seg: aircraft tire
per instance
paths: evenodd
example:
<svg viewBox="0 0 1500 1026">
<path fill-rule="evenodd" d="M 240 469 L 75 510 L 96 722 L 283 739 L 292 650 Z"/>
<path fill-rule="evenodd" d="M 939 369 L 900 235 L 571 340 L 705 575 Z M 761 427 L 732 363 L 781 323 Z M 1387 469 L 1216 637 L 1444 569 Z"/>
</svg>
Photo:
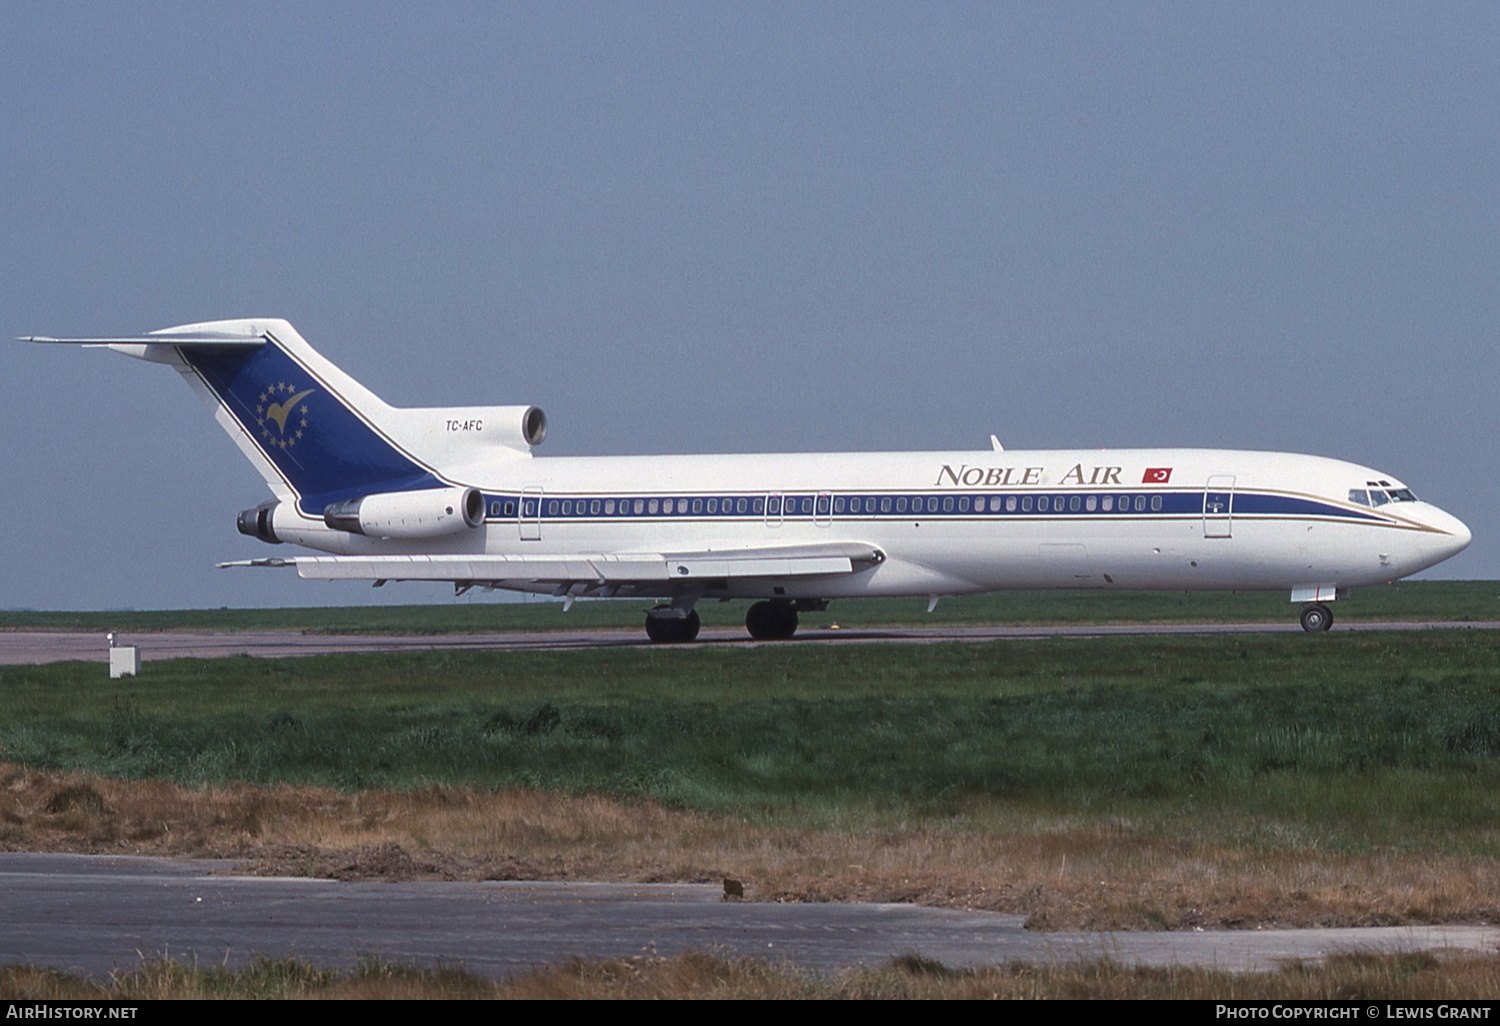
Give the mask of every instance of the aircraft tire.
<svg viewBox="0 0 1500 1026">
<path fill-rule="evenodd" d="M 700 618 L 696 611 L 691 611 L 686 618 L 646 617 L 646 631 L 649 639 L 654 643 L 664 644 L 692 642 L 698 636 L 701 625 Z"/>
<path fill-rule="evenodd" d="M 798 616 L 796 608 L 792 603 L 784 601 L 762 601 L 752 604 L 746 615 L 746 627 L 753 639 L 760 640 L 784 640 L 792 637 L 798 626 Z"/>
<path fill-rule="evenodd" d="M 1320 604 L 1311 604 L 1302 610 L 1300 618 L 1301 625 L 1306 632 L 1325 632 L 1331 628 L 1333 621 L 1333 614 L 1327 606 Z"/>
</svg>

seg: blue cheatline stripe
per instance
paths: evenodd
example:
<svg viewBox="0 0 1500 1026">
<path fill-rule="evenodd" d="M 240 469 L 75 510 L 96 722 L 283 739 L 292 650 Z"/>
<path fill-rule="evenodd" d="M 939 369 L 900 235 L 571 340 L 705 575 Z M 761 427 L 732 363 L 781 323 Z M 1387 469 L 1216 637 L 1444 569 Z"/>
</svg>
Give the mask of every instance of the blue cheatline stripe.
<svg viewBox="0 0 1500 1026">
<path fill-rule="evenodd" d="M 319 517 L 328 504 L 379 492 L 441 487 L 443 482 L 373 429 L 336 393 L 273 341 L 250 350 L 181 346 L 178 350 L 265 454 L 295 493 L 303 513 Z"/>
<path fill-rule="evenodd" d="M 699 495 L 629 495 L 624 497 L 553 492 L 542 496 L 498 493 L 486 495 L 488 518 L 509 520 L 517 517 L 562 522 L 577 520 L 642 519 L 731 520 L 777 518 L 788 519 L 901 520 L 915 517 L 976 520 L 1038 519 L 1059 520 L 1081 517 L 1102 520 L 1147 517 L 1154 519 L 1202 518 L 1204 495 L 1203 490 L 1175 492 L 1145 491 L 1097 492 L 1036 491 L 1001 493 L 780 493 L 771 498 L 769 514 L 767 493 Z M 1296 496 L 1244 491 L 1234 493 L 1233 518 L 1320 518 L 1392 526 L 1393 520 L 1372 512 Z"/>
</svg>

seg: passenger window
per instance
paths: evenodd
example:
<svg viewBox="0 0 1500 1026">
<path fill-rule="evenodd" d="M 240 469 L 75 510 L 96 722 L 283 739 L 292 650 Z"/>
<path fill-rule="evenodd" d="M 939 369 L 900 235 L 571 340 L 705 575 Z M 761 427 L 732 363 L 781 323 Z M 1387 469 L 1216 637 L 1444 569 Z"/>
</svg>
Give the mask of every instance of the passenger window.
<svg viewBox="0 0 1500 1026">
<path fill-rule="evenodd" d="M 834 499 L 834 512 L 837 514 L 841 514 L 845 512 L 845 499 L 841 497 Z"/>
<path fill-rule="evenodd" d="M 606 515 L 614 515 L 616 503 L 614 499 L 610 499 L 605 502 L 604 511 Z"/>
<path fill-rule="evenodd" d="M 829 514 L 830 508 L 830 498 L 825 495 L 817 497 L 817 511 L 820 516 L 825 516 Z"/>
<path fill-rule="evenodd" d="M 951 513 L 954 508 L 954 499 L 950 496 L 945 496 L 942 501 L 942 508 L 944 513 Z M 931 509 L 932 505 L 935 500 L 929 501 L 929 508 Z"/>
<path fill-rule="evenodd" d="M 1151 497 L 1151 508 L 1153 512 L 1160 511 L 1162 508 L 1162 497 L 1159 495 L 1155 495 Z"/>
<path fill-rule="evenodd" d="M 1086 497 L 1085 504 L 1086 511 L 1091 512 L 1096 511 L 1098 500 L 1096 496 L 1091 495 Z"/>
<path fill-rule="evenodd" d="M 702 514 L 703 500 L 698 498 L 692 499 L 692 514 Z"/>
<path fill-rule="evenodd" d="M 905 513 L 907 501 L 905 496 L 901 496 L 896 498 L 896 511 L 899 513 Z"/>
<path fill-rule="evenodd" d="M 1037 500 L 1037 508 L 1039 512 L 1045 512 L 1049 511 L 1050 505 L 1050 500 L 1048 496 L 1039 496 Z"/>
<path fill-rule="evenodd" d="M 506 502 L 504 508 L 504 516 L 511 517 L 515 515 L 516 503 L 512 500 Z"/>
<path fill-rule="evenodd" d="M 736 513 L 743 514 L 748 511 L 748 500 L 742 497 L 736 501 Z"/>
<path fill-rule="evenodd" d="M 891 510 L 891 500 L 888 496 L 881 499 L 880 506 L 880 512 L 885 513 L 889 513 Z"/>
<path fill-rule="evenodd" d="M 1081 497 L 1077 495 L 1072 495 L 1069 500 L 1069 510 L 1073 512 L 1079 511 L 1081 507 Z"/>
<path fill-rule="evenodd" d="M 959 498 L 959 512 L 966 512 L 969 510 L 970 500 L 968 496 L 964 496 Z M 983 500 L 981 498 L 980 505 L 982 509 Z"/>
<path fill-rule="evenodd" d="M 547 508 L 547 516 L 556 516 L 558 513 L 558 504 L 557 500 L 549 500 Z"/>
<path fill-rule="evenodd" d="M 501 506 L 500 502 L 497 501 L 491 502 L 489 508 L 490 516 L 497 517 L 501 515 Z"/>
<path fill-rule="evenodd" d="M 1010 496 L 1005 499 L 1005 508 L 1006 512 L 1015 512 L 1017 505 L 1016 497 Z"/>
<path fill-rule="evenodd" d="M 1031 512 L 1033 508 L 1033 497 L 1028 495 L 1022 497 L 1021 502 L 1022 512 Z"/>
<path fill-rule="evenodd" d="M 1144 512 L 1146 500 L 1145 496 L 1137 495 L 1134 499 L 1134 510 L 1137 512 Z"/>
<path fill-rule="evenodd" d="M 752 512 L 757 515 L 761 515 L 764 513 L 765 503 L 764 498 L 757 497 L 752 504 Z"/>
</svg>

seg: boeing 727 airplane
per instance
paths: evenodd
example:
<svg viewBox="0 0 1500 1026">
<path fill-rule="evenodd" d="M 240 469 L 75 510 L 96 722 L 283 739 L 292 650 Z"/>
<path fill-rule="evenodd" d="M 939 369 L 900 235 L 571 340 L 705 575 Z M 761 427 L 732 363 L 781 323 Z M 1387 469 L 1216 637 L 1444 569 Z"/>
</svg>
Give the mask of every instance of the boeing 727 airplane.
<svg viewBox="0 0 1500 1026">
<path fill-rule="evenodd" d="M 547 430 L 543 411 L 531 406 L 390 407 L 323 357 L 283 319 L 249 319 L 190 324 L 135 337 L 28 340 L 100 346 L 177 369 L 263 476 L 275 498 L 238 514 L 238 530 L 270 544 L 291 543 L 324 553 L 237 561 L 223 566 L 295 567 L 302 579 L 451 582 L 460 593 L 476 586 L 562 597 L 638 597 L 657 601 L 645 618 L 653 642 L 685 642 L 697 637 L 701 599 L 754 599 L 744 622 L 755 639 L 784 639 L 796 632 L 799 611 L 822 610 L 833 599 L 872 596 L 949 596 L 1012 589 L 1288 590 L 1308 631 L 1328 630 L 1333 618 L 1327 604 L 1353 587 L 1391 581 L 1440 563 L 1468 546 L 1469 528 L 1383 471 L 1312 455 L 1223 450 L 1005 451 L 949 452 L 535 458 Z"/>
</svg>

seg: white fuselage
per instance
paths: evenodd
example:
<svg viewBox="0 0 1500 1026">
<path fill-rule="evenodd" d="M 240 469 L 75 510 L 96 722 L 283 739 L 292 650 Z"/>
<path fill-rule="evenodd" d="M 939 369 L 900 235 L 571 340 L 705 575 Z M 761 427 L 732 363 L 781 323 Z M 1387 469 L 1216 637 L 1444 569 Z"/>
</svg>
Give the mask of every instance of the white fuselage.
<svg viewBox="0 0 1500 1026">
<path fill-rule="evenodd" d="M 707 593 L 743 597 L 833 598 L 849 596 L 952 594 L 1035 588 L 1200 589 L 1343 588 L 1389 581 L 1425 569 L 1465 547 L 1470 534 L 1457 519 L 1422 501 L 1390 502 L 1376 508 L 1350 501 L 1350 492 L 1382 481 L 1396 490 L 1401 483 L 1369 468 L 1327 458 L 1281 453 L 1177 449 L 541 458 L 497 462 L 493 474 L 465 482 L 485 492 L 489 514 L 482 527 L 443 540 L 394 541 L 330 531 L 316 515 L 276 526 L 283 539 L 347 555 L 420 553 L 486 554 L 723 551 L 832 542 L 863 542 L 882 551 L 886 559 L 858 573 L 826 577 L 735 580 Z"/>
</svg>

